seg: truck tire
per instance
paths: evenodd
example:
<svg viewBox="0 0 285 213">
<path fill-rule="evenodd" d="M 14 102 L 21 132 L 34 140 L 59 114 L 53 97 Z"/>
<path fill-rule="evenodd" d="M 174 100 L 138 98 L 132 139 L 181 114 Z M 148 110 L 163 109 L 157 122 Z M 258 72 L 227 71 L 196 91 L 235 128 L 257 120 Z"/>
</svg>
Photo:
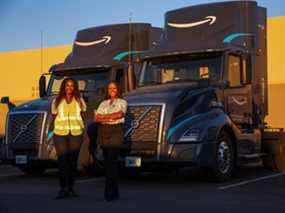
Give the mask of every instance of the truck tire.
<svg viewBox="0 0 285 213">
<path fill-rule="evenodd" d="M 214 157 L 214 161 L 213 165 L 211 169 L 211 178 L 213 178 L 213 180 L 218 182 L 222 182 L 226 181 L 230 179 L 234 173 L 236 165 L 236 159 L 234 143 L 233 139 L 230 134 L 229 135 L 226 131 L 222 131 L 218 137 L 217 145 L 215 150 Z"/>
</svg>

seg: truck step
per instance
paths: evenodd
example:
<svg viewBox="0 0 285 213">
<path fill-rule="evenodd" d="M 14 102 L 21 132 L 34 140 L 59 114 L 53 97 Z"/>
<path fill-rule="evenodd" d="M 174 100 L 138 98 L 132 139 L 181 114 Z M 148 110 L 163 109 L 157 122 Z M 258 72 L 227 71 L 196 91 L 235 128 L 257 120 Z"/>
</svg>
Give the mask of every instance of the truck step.
<svg viewBox="0 0 285 213">
<path fill-rule="evenodd" d="M 238 155 L 238 158 L 243 160 L 243 159 L 245 160 L 258 159 L 263 157 L 267 155 L 266 153 L 255 153 L 253 154 L 242 154 Z"/>
<path fill-rule="evenodd" d="M 266 156 L 268 154 L 262 153 L 256 153 L 254 154 L 244 154 L 238 155 L 238 165 L 247 166 L 258 165 L 262 164 L 262 157 Z"/>
</svg>

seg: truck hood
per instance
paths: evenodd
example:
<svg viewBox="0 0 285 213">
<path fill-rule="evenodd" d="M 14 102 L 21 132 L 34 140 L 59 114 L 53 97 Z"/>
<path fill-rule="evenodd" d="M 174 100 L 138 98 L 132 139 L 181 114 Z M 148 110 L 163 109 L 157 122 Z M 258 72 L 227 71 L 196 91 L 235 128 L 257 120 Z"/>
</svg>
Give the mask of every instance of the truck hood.
<svg viewBox="0 0 285 213">
<path fill-rule="evenodd" d="M 139 88 L 127 94 L 126 98 L 127 100 L 130 104 L 134 103 L 157 102 L 161 102 L 165 103 L 174 101 L 175 102 L 176 102 L 181 98 L 184 96 L 185 92 L 195 89 L 199 88 L 198 84 L 194 83 L 180 83 L 178 84 L 169 84 L 159 85 L 147 86 Z"/>
<path fill-rule="evenodd" d="M 174 84 L 170 84 L 151 86 L 140 88 L 130 93 L 126 96 L 129 106 L 143 105 L 162 104 L 164 105 L 164 118 L 163 124 L 164 132 L 166 132 L 174 126 L 186 119 L 195 115 L 201 114 L 209 111 L 207 102 L 211 94 L 213 94 L 215 90 L 215 86 L 204 86 L 197 83 L 180 83 Z"/>
<path fill-rule="evenodd" d="M 51 95 L 50 97 L 46 97 L 33 100 L 20 105 L 14 108 L 11 112 L 26 111 L 33 111 L 37 110 L 42 111 L 49 111 L 50 109 L 51 102 L 53 98 Z"/>
</svg>

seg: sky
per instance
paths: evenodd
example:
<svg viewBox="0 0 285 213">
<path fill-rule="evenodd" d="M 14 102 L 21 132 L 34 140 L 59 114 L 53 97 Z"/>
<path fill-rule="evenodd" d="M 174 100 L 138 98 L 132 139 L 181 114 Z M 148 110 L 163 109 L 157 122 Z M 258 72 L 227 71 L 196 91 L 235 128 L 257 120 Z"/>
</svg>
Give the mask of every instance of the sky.
<svg viewBox="0 0 285 213">
<path fill-rule="evenodd" d="M 130 13 L 132 13 L 133 21 L 150 23 L 154 26 L 162 27 L 164 20 L 164 13 L 170 10 L 192 5 L 221 1 L 224 0 L 0 0 L 0 51 L 8 51 L 35 48 L 41 47 L 41 41 L 43 42 L 43 46 L 47 47 L 68 44 L 72 44 L 78 30 L 90 27 L 108 24 L 121 23 L 128 22 Z M 257 0 L 258 4 L 267 8 L 269 17 L 276 16 L 285 16 L 285 0 Z M 42 33 L 43 39 L 40 38 Z"/>
</svg>

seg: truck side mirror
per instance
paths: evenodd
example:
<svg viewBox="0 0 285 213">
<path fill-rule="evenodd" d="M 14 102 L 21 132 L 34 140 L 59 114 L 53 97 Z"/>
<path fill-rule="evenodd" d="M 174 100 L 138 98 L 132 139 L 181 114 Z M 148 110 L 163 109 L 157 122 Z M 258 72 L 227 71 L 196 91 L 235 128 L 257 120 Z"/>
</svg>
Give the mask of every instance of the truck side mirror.
<svg viewBox="0 0 285 213">
<path fill-rule="evenodd" d="M 213 99 L 210 103 L 210 107 L 213 108 L 217 108 L 224 109 L 224 106 L 222 102 L 214 100 Z"/>
<path fill-rule="evenodd" d="M 39 94 L 41 98 L 47 95 L 45 94 L 47 93 L 46 90 L 46 76 L 42 75 L 39 80 Z"/>
<path fill-rule="evenodd" d="M 3 97 L 1 98 L 1 102 L 2 104 L 6 104 L 8 107 L 9 111 L 13 109 L 16 105 L 10 102 L 10 100 L 8 96 Z"/>
<path fill-rule="evenodd" d="M 226 81 L 223 81 L 221 86 L 224 88 L 229 88 L 230 87 L 230 83 L 227 79 Z"/>
<path fill-rule="evenodd" d="M 7 96 L 1 98 L 1 102 L 2 104 L 6 104 L 10 103 L 9 97 Z"/>
</svg>

